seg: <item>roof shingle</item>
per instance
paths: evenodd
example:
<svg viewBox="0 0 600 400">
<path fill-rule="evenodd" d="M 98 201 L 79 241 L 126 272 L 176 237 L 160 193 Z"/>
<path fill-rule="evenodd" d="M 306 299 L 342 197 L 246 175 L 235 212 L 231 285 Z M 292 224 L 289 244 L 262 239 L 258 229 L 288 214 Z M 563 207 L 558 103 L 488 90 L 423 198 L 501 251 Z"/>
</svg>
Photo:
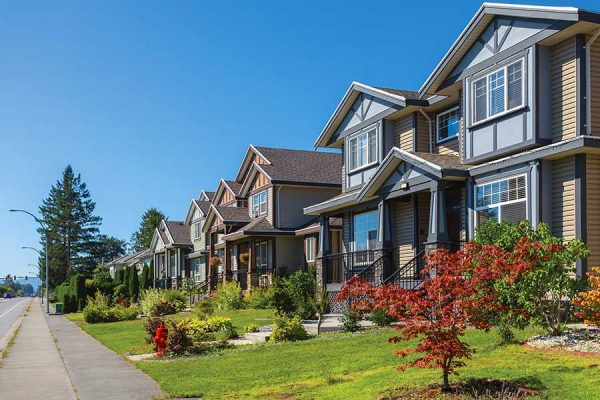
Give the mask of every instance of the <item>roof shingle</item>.
<svg viewBox="0 0 600 400">
<path fill-rule="evenodd" d="M 164 221 L 170 234 L 174 241 L 174 242 L 170 244 L 176 244 L 191 245 L 190 232 L 190 228 L 181 221 Z"/>
<path fill-rule="evenodd" d="M 323 152 L 300 150 L 283 149 L 263 147 L 256 147 L 257 150 L 269 160 L 270 164 L 261 164 L 260 168 L 264 170 L 270 177 L 274 183 L 281 182 L 291 183 L 336 186 L 341 186 L 341 175 L 340 170 L 342 163 L 342 155 L 338 153 Z"/>
</svg>

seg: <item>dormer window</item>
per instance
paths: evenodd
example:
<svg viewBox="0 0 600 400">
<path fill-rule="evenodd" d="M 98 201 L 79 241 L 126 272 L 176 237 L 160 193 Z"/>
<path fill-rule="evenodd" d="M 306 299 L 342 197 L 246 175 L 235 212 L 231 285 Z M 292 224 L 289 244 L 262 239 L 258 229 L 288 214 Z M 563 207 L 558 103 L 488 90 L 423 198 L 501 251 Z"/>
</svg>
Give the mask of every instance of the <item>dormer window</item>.
<svg viewBox="0 0 600 400">
<path fill-rule="evenodd" d="M 267 213 L 267 195 L 266 190 L 253 195 L 252 198 L 252 216 L 256 217 Z"/>
<path fill-rule="evenodd" d="M 348 141 L 349 151 L 349 172 L 359 169 L 377 162 L 377 130 L 375 126 L 372 129 L 364 131 L 351 137 Z"/>
<path fill-rule="evenodd" d="M 454 138 L 458 136 L 460 129 L 460 118 L 459 107 L 455 107 L 441 113 L 436 116 L 437 138 L 437 143 L 443 142 Z"/>
<path fill-rule="evenodd" d="M 524 96 L 523 59 L 522 59 L 491 72 L 484 76 L 473 81 L 472 86 L 472 123 L 477 124 L 505 114 L 524 105 Z"/>
</svg>

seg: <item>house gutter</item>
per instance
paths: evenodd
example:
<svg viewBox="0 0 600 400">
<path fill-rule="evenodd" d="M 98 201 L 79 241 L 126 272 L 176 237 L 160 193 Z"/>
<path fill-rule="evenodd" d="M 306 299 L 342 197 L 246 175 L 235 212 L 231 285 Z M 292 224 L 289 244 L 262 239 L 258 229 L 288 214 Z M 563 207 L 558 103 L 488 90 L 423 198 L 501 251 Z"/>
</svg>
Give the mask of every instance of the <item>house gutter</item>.
<svg viewBox="0 0 600 400">
<path fill-rule="evenodd" d="M 432 128 L 432 119 L 424 112 L 422 108 L 419 108 L 419 111 L 424 117 L 428 122 L 429 144 L 429 153 L 433 153 L 433 147 Z"/>
<path fill-rule="evenodd" d="M 592 135 L 591 128 L 591 69 L 591 47 L 600 34 L 600 29 L 598 29 L 591 38 L 587 41 L 585 46 L 586 56 L 586 135 Z"/>
</svg>

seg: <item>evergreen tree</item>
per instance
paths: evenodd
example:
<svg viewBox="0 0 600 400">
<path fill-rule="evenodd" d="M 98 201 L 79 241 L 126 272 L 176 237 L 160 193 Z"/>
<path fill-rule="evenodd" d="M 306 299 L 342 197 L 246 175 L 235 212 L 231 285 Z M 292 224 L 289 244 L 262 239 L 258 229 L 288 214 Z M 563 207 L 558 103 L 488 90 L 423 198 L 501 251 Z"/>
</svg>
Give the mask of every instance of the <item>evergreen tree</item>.
<svg viewBox="0 0 600 400">
<path fill-rule="evenodd" d="M 130 267 L 129 292 L 129 297 L 131 302 L 133 303 L 138 301 L 139 293 L 139 279 L 136 266 L 132 266 Z"/>
<path fill-rule="evenodd" d="M 148 273 L 147 286 L 147 288 L 152 288 L 154 283 L 154 260 L 151 260 Z"/>
<path fill-rule="evenodd" d="M 125 268 L 124 266 L 124 275 L 123 279 L 122 284 L 124 284 L 127 289 L 127 291 L 129 287 L 131 274 L 130 273 L 131 269 L 130 266 L 126 266 Z"/>
<path fill-rule="evenodd" d="M 150 208 L 143 214 L 141 223 L 137 231 L 131 236 L 131 243 L 135 251 L 140 251 L 149 248 L 151 243 L 154 232 L 158 227 L 163 219 L 167 219 L 163 213 L 155 208 Z"/>
<path fill-rule="evenodd" d="M 101 218 L 94 214 L 95 204 L 92 200 L 86 185 L 81 179 L 80 174 L 75 174 L 72 168 L 69 164 L 64 170 L 60 179 L 51 187 L 48 197 L 44 199 L 39 209 L 41 215 L 48 228 L 47 232 L 42 229 L 37 230 L 41 236 L 41 244 L 44 249 L 47 233 L 48 241 L 49 263 L 49 278 L 51 286 L 55 286 L 64 281 L 75 272 L 80 271 L 89 274 L 95 266 L 94 253 L 97 243 Z M 44 253 L 40 259 L 44 260 Z"/>
<path fill-rule="evenodd" d="M 121 268 L 120 271 L 119 269 L 115 275 L 115 286 L 117 286 L 123 284 L 124 284 L 125 272 L 125 268 Z"/>
<path fill-rule="evenodd" d="M 106 263 L 123 256 L 126 254 L 127 244 L 125 240 L 118 239 L 118 238 L 102 234 L 98 236 L 96 244 L 92 251 L 92 256 L 96 264 Z"/>
<path fill-rule="evenodd" d="M 142 289 L 146 289 L 148 288 L 149 278 L 149 269 L 147 264 L 145 263 L 144 263 L 142 271 L 141 279 L 140 284 L 140 288 Z"/>
</svg>

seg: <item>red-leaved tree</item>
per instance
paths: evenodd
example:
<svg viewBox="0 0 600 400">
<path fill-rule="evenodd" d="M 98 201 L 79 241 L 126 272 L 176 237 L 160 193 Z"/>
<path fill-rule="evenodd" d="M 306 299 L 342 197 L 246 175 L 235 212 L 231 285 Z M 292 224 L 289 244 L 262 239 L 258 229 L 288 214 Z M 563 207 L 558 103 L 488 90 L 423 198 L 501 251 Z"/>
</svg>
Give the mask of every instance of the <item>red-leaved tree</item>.
<svg viewBox="0 0 600 400">
<path fill-rule="evenodd" d="M 494 281 L 498 279 L 514 280 L 530 266 L 525 257 L 528 245 L 524 239 L 512 253 L 506 252 L 497 247 L 490 245 L 467 244 L 464 250 L 452 253 L 442 248 L 429 253 L 426 257 L 426 265 L 421 272 L 426 279 L 418 290 L 405 290 L 395 284 L 389 285 L 374 286 L 355 277 L 345 283 L 338 297 L 342 299 L 353 299 L 352 308 L 362 313 L 369 312 L 376 309 L 382 309 L 400 322 L 398 326 L 399 334 L 389 339 L 393 344 L 418 338 L 417 347 L 396 351 L 402 358 L 414 353 L 418 358 L 399 366 L 400 372 L 410 367 L 429 368 L 438 368 L 442 370 L 444 390 L 450 390 L 449 374 L 457 374 L 457 368 L 464 366 L 464 360 L 471 358 L 473 350 L 462 338 L 468 326 L 486 330 L 490 328 L 491 315 L 502 306 L 497 300 L 497 294 L 494 288 Z"/>
</svg>

